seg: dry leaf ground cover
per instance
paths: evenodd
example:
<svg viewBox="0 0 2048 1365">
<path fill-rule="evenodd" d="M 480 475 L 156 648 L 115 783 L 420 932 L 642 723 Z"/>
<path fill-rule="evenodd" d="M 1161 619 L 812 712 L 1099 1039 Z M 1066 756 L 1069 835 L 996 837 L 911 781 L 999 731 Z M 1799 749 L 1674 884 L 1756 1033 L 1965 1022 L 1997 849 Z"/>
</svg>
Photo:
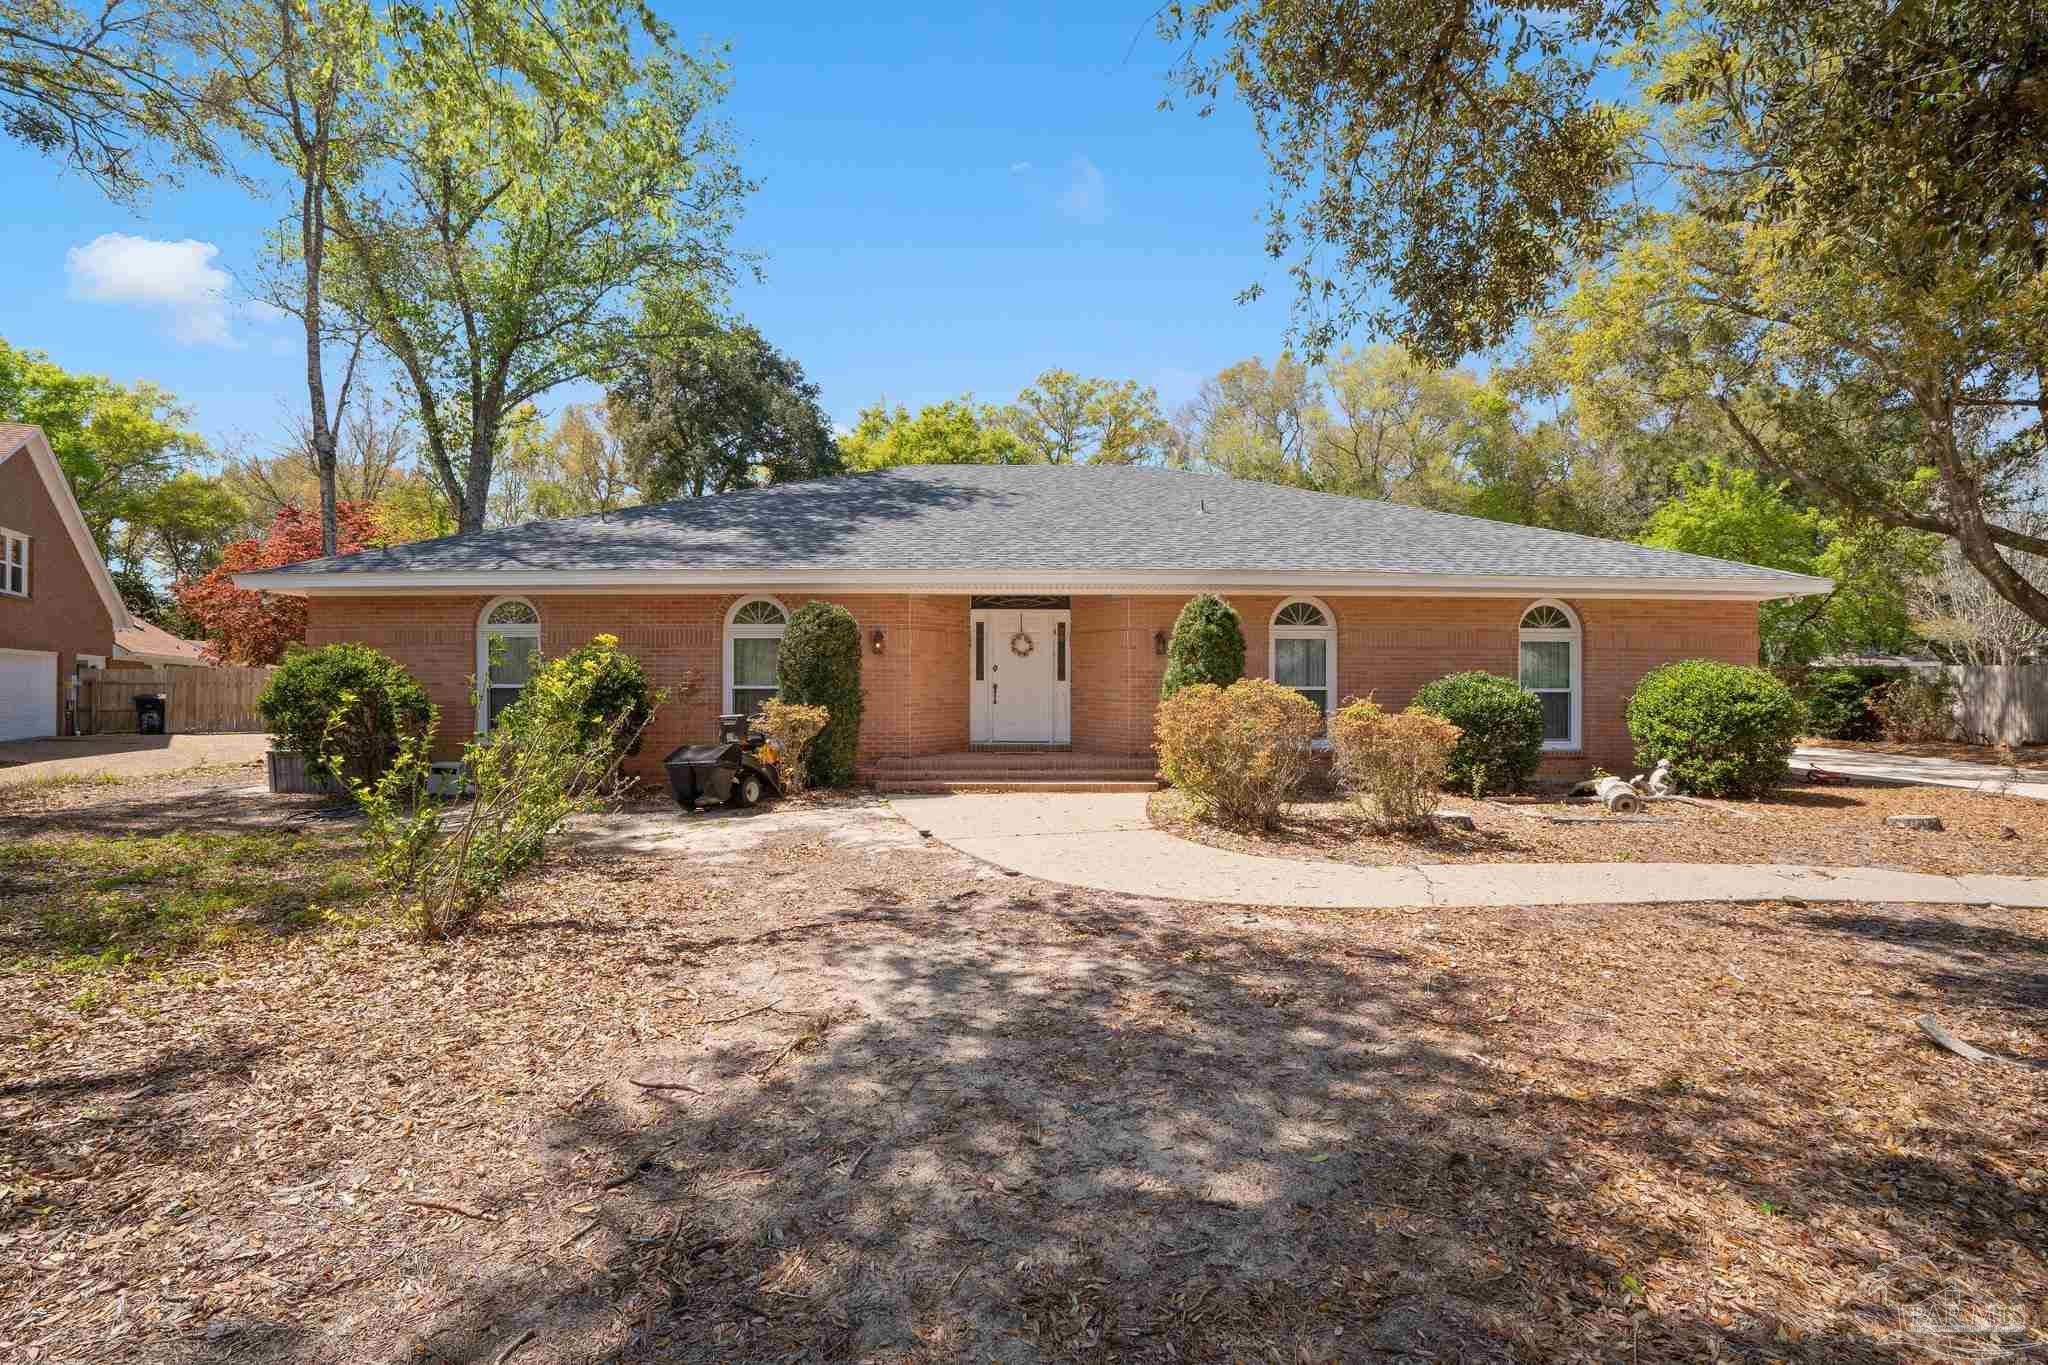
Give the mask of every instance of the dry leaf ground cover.
<svg viewBox="0 0 2048 1365">
<path fill-rule="evenodd" d="M 1598 804 L 1547 797 L 1472 799 L 1445 794 L 1440 806 L 1471 814 L 1476 830 L 1439 829 L 1426 835 L 1379 835 L 1349 800 L 1331 797 L 1291 804 L 1276 829 L 1259 832 L 1226 829 L 1196 818 L 1184 795 L 1170 790 L 1157 793 L 1148 804 L 1154 825 L 1187 839 L 1244 852 L 1375 865 L 1464 862 L 1711 862 L 1883 867 L 1933 873 L 2048 875 L 2048 802 L 1947 788 L 1856 783 L 1779 789 L 1764 800 L 1716 803 L 1714 809 L 1662 801 L 1649 807 L 1650 822 L 1604 819 Z M 1940 833 L 1886 827 L 1890 814 L 1935 814 L 1945 823 Z M 1536 818 L 1545 814 L 1572 817 L 1569 824 Z"/>
<path fill-rule="evenodd" d="M 855 801 L 602 827 L 463 941 L 425 948 L 352 911 L 295 932 L 195 943 L 95 975 L 96 999 L 76 1004 L 78 973 L 18 961 L 0 977 L 11 1025 L 0 1037 L 0 1359 L 32 1361 L 701 1361 L 1932 1360 L 2038 1351 L 2048 1340 L 2048 1075 L 2017 1065 L 1962 1063 L 1913 1032 L 1923 1011 L 1994 1054 L 2048 1062 L 2048 925 L 2040 913 L 1868 905 L 1268 914 L 1078 892 L 1001 874 L 922 841 L 875 802 Z M 0 819 L 0 840 L 68 834 L 88 819 L 156 838 L 146 798 L 106 792 L 97 808 Z"/>
</svg>

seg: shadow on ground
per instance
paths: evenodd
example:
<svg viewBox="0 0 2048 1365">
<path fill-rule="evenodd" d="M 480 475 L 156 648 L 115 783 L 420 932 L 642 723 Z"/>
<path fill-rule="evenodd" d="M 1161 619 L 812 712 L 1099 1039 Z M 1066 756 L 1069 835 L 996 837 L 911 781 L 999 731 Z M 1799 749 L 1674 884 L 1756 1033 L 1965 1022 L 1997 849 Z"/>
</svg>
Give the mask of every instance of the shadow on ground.
<svg viewBox="0 0 2048 1365">
<path fill-rule="evenodd" d="M 1874 1210 L 1920 1258 L 1995 1234 L 1985 1212 L 2020 1195 L 1989 1172 L 1888 1156 L 1864 1138 L 1817 1140 L 1822 1099 L 1796 1071 L 1616 1085 L 1618 1062 L 1535 1040 L 1541 1067 L 1510 1067 L 1490 1052 L 1502 1001 L 1419 926 L 1405 944 L 1240 932 L 1269 920 L 1218 912 L 1204 926 L 1050 889 L 897 905 L 879 888 L 865 904 L 782 930 L 740 978 L 773 1009 L 640 1058 L 624 1079 L 547 1126 L 536 1153 L 575 1204 L 560 1240 L 519 1255 L 455 1256 L 441 1279 L 449 1310 L 422 1323 L 404 1358 L 485 1363 L 530 1328 L 534 1358 L 741 1360 L 1699 1360 L 1723 1356 L 1865 1362 L 1928 1358 L 1927 1344 L 1902 1331 L 1903 1300 L 1937 1293 L 1939 1276 L 1877 1276 L 1817 1329 L 1733 1300 L 1725 1319 L 1659 1304 L 1660 1270 L 1715 1260 L 1716 1229 L 1694 1209 L 1620 1197 L 1613 1172 L 1633 1169 L 1675 1188 L 1711 1185 L 1815 1226 Z M 1786 1091 L 1784 1106 L 1762 1114 L 1744 1095 L 1758 1082 Z M 684 956 L 753 944 L 679 940 Z"/>
</svg>

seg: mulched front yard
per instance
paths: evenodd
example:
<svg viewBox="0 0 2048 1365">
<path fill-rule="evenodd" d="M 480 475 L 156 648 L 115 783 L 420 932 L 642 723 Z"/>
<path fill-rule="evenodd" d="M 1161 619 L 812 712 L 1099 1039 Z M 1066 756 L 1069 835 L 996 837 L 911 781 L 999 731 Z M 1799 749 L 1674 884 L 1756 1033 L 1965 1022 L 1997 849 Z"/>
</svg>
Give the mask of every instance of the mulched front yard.
<svg viewBox="0 0 2048 1365">
<path fill-rule="evenodd" d="M 1947 788 L 1855 783 L 1782 789 L 1761 800 L 1714 803 L 1716 810 L 1674 802 L 1656 802 L 1646 811 L 1653 823 L 1603 818 L 1597 802 L 1566 802 L 1557 796 L 1474 799 L 1445 794 L 1440 807 L 1469 813 L 1477 828 L 1471 832 L 1443 828 L 1424 835 L 1377 835 L 1351 802 L 1323 797 L 1289 806 L 1278 828 L 1260 832 L 1225 829 L 1195 818 L 1185 797 L 1171 789 L 1154 795 L 1149 807 L 1154 825 L 1187 839 L 1244 852 L 1375 865 L 1465 862 L 1714 862 L 1886 867 L 1933 873 L 2048 875 L 2048 802 Z M 1898 830 L 1883 823 L 1888 814 L 1938 815 L 1945 827 L 1941 833 Z M 1570 817 L 1569 824 L 1535 818 L 1544 814 Z"/>
<path fill-rule="evenodd" d="M 856 804 L 679 825 L 688 850 L 574 855 L 527 882 L 482 930 L 446 948 L 406 942 L 377 918 L 182 950 L 172 963 L 107 971 L 80 1007 L 75 973 L 0 966 L 15 1028 L 0 1032 L 0 1358 L 38 1361 L 1081 1360 L 1939 1360 L 2048 1345 L 2048 1073 L 1941 1053 L 1912 1028 L 1922 1012 L 1992 1053 L 2048 1065 L 2048 918 L 2036 912 L 1877 906 L 1262 913 L 1083 893 L 993 873 Z M 112 794 L 99 817 L 149 837 L 162 832 Z M 2 837 L 74 833 L 0 819 Z"/>
</svg>

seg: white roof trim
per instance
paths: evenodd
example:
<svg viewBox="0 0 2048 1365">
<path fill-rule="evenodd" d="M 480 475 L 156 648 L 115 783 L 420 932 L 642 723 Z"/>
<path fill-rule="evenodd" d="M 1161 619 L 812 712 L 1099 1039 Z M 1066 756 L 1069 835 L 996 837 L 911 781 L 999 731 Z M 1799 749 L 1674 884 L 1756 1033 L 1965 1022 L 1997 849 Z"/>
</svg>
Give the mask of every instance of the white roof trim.
<svg viewBox="0 0 2048 1365">
<path fill-rule="evenodd" d="M 4 464 L 18 452 L 26 451 L 37 470 L 103 603 L 108 608 L 114 632 L 133 629 L 134 623 L 123 603 L 87 526 L 66 477 L 40 427 L 27 426 L 25 439 L 12 449 L 0 449 L 0 466 Z"/>
<path fill-rule="evenodd" d="M 1206 573 L 1175 570 L 1075 573 L 900 570 L 841 571 L 727 568 L 683 570 L 594 570 L 410 571 L 333 573 L 254 573 L 235 576 L 236 587 L 303 596 L 354 596 L 370 594 L 529 593 L 702 593 L 796 591 L 856 593 L 895 592 L 1089 594 L 1236 590 L 1301 595 L 1320 591 L 1353 594 L 1643 598 L 1755 601 L 1822 594 L 1832 589 L 1832 581 L 1811 576 L 1702 578 L 1603 576 L 1511 576 L 1232 570 Z"/>
</svg>

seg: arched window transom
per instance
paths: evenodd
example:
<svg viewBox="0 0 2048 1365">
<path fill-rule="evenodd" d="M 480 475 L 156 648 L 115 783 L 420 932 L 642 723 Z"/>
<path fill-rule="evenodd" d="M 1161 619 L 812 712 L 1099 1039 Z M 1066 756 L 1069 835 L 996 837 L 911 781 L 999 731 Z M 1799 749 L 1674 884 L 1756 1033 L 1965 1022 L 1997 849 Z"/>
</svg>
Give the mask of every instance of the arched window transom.
<svg viewBox="0 0 2048 1365">
<path fill-rule="evenodd" d="M 1580 748 L 1582 700 L 1582 634 L 1578 620 L 1570 608 L 1559 602 L 1538 602 L 1524 609 L 1519 630 L 1519 681 L 1524 688 L 1536 694 L 1544 707 L 1544 748 L 1567 750 Z"/>
<path fill-rule="evenodd" d="M 479 687 L 478 732 L 492 728 L 501 712 L 515 701 L 533 674 L 539 660 L 540 618 L 534 606 L 524 599 L 506 598 L 488 604 L 481 615 L 477 639 L 476 675 Z"/>
<path fill-rule="evenodd" d="M 1284 601 L 1273 615 L 1269 637 L 1269 675 L 1273 680 L 1298 692 L 1315 704 L 1326 718 L 1332 710 L 1336 675 L 1336 638 L 1333 616 L 1324 604 L 1304 597 Z"/>
<path fill-rule="evenodd" d="M 727 616 L 724 647 L 725 667 L 724 709 L 727 713 L 754 714 L 766 700 L 776 697 L 780 641 L 788 620 L 788 611 L 772 598 L 749 598 L 737 603 Z"/>
</svg>

